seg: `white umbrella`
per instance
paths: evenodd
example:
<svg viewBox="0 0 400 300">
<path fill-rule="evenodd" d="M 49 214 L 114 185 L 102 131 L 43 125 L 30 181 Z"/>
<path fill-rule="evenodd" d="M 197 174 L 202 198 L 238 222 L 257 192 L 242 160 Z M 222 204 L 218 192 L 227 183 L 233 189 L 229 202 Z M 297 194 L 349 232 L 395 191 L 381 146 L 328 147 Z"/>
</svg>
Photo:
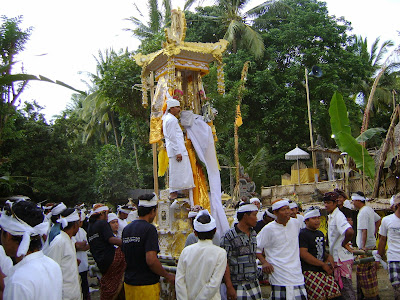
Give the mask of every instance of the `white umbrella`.
<svg viewBox="0 0 400 300">
<path fill-rule="evenodd" d="M 292 150 L 285 154 L 285 159 L 288 160 L 297 160 L 298 176 L 298 182 L 300 186 L 300 176 L 299 163 L 299 159 L 309 159 L 309 154 L 303 150 L 298 147 L 298 145 L 296 145 L 296 148 Z"/>
</svg>

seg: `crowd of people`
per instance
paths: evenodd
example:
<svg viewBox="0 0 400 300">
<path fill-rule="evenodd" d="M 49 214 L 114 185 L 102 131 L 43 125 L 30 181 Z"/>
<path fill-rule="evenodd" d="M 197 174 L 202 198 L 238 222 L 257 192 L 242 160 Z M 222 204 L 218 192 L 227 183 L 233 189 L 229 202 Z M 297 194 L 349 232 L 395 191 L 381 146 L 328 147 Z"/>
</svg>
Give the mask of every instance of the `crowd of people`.
<svg viewBox="0 0 400 300">
<path fill-rule="evenodd" d="M 152 224 L 157 214 L 158 197 L 153 193 L 140 196 L 136 208 L 126 205 L 118 207 L 116 214 L 103 204 L 95 204 L 86 216 L 83 206 L 68 208 L 62 203 L 48 205 L 42 208 L 29 200 L 7 201 L 0 217 L 1 236 L 0 259 L 0 288 L 3 299 L 90 299 L 88 279 L 88 249 L 92 255 L 98 269 L 101 299 L 160 299 L 161 290 L 160 281 L 161 276 L 171 285 L 175 285 L 176 299 L 263 299 L 260 282 L 268 281 L 271 288 L 270 299 L 379 299 L 377 269 L 381 263 L 388 271 L 396 299 L 400 299 L 400 194 L 393 196 L 390 205 L 394 213 L 382 218 L 367 204 L 368 200 L 361 191 L 351 195 L 351 202 L 343 191 L 335 190 L 324 195 L 323 199 L 327 216 L 327 238 L 319 229 L 321 222 L 321 210 L 317 207 L 311 207 L 301 214 L 296 203 L 287 199 L 278 199 L 268 208 L 262 211 L 260 199 L 253 198 L 238 205 L 234 224 L 227 232 L 217 233 L 216 220 L 205 210 L 198 206 L 192 208 L 188 215 L 193 229 L 179 258 L 175 275 L 164 268 L 157 255 L 159 251 L 158 233 L 156 227 Z M 353 277 L 354 249 L 358 249 L 362 261 L 356 268 L 357 291 L 353 289 Z M 376 237 L 379 231 L 378 248 Z M 382 259 L 387 256 L 387 263 Z"/>
</svg>

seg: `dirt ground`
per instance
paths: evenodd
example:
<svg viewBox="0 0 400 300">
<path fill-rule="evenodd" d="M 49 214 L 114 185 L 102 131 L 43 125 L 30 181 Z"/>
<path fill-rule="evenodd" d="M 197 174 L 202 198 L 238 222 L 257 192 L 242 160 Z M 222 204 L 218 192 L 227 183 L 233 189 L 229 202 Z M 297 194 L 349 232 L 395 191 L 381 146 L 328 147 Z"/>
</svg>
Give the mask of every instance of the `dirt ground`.
<svg viewBox="0 0 400 300">
<path fill-rule="evenodd" d="M 394 296 L 392 287 L 390 283 L 387 271 L 385 270 L 381 267 L 378 271 L 378 278 L 379 294 L 381 299 L 383 300 L 394 299 Z M 262 291 L 264 299 L 268 299 L 270 294 L 270 287 L 268 286 L 263 286 Z M 94 300 L 98 300 L 100 299 L 100 295 L 99 291 L 96 291 L 91 293 L 91 299 Z M 93 288 L 97 289 L 99 288 L 97 284 L 97 279 L 91 278 L 89 278 L 89 284 L 93 285 Z M 354 266 L 353 273 L 353 286 L 356 291 L 356 277 L 355 268 Z"/>
</svg>

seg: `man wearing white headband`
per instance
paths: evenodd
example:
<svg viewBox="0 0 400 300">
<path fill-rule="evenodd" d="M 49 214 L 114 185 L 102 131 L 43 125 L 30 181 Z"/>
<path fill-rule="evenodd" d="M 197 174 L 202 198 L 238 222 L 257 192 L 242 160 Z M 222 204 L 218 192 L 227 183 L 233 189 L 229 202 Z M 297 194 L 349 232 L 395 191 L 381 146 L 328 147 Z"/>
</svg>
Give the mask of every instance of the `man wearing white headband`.
<svg viewBox="0 0 400 300">
<path fill-rule="evenodd" d="M 237 215 L 238 223 L 226 232 L 221 241 L 221 247 L 225 249 L 227 253 L 227 266 L 224 278 L 226 286 L 228 299 L 261 299 L 262 295 L 258 279 L 260 273 L 258 270 L 256 259 L 257 235 L 253 228 L 256 226 L 258 208 L 255 204 L 243 203 L 237 208 Z"/>
<path fill-rule="evenodd" d="M 299 238 L 299 242 L 301 262 L 302 269 L 305 281 L 305 285 L 308 297 L 309 300 L 314 299 L 334 299 L 341 295 L 340 290 L 333 276 L 334 264 L 333 257 L 325 251 L 325 235 L 318 229 L 320 226 L 320 212 L 318 208 L 311 207 L 304 215 L 306 227 L 300 230 Z"/>
<path fill-rule="evenodd" d="M 127 218 L 131 210 L 128 206 L 129 205 L 121 205 L 123 206 L 118 206 L 118 232 L 117 237 L 121 238 L 122 236 L 122 232 L 128 223 L 127 222 Z"/>
<path fill-rule="evenodd" d="M 100 282 L 100 299 L 113 299 L 123 295 L 122 286 L 123 276 L 126 265 L 124 256 L 120 248 L 113 247 L 114 245 L 121 246 L 123 241 L 119 238 L 115 237 L 108 222 L 108 216 L 109 208 L 103 204 L 98 203 L 93 206 L 91 215 L 89 219 L 88 238 L 91 252 L 96 263 L 102 275 Z"/>
<path fill-rule="evenodd" d="M 206 209 L 199 212 L 194 221 L 194 227 L 195 233 L 199 240 L 198 242 L 189 246 L 184 248 L 179 258 L 176 274 L 175 288 L 176 292 L 176 296 L 178 300 L 204 299 L 208 299 L 212 300 L 221 299 L 220 290 L 220 286 L 222 278 L 226 269 L 227 261 L 226 251 L 218 246 L 213 244 L 212 239 L 216 231 L 216 222 Z"/>
<path fill-rule="evenodd" d="M 370 207 L 365 204 L 367 200 L 362 192 L 356 192 L 351 196 L 354 207 L 358 210 L 357 223 L 357 232 L 356 241 L 359 249 L 368 250 L 372 250 L 376 248 L 376 240 L 375 235 L 378 231 L 381 221 L 380 216 Z M 378 286 L 377 269 L 374 262 L 365 263 L 357 265 L 357 295 L 361 295 L 367 299 L 378 299 L 379 290 Z"/>
<path fill-rule="evenodd" d="M 125 255 L 126 263 L 126 267 L 124 281 L 125 295 L 126 299 L 143 299 L 156 300 L 160 299 L 160 276 L 164 277 L 167 281 L 173 284 L 175 278 L 174 274 L 169 273 L 163 268 L 156 254 L 159 252 L 158 235 L 157 229 L 152 223 L 157 214 L 157 209 L 158 197 L 154 193 L 139 196 L 139 200 L 138 211 L 139 219 L 134 221 L 126 226 L 122 234 L 122 250 Z"/>
<path fill-rule="evenodd" d="M 75 246 L 77 258 L 80 262 L 78 266 L 78 270 L 81 280 L 81 286 L 82 290 L 83 300 L 88 300 L 90 297 L 89 291 L 89 287 L 87 275 L 89 268 L 87 251 L 90 249 L 87 239 L 87 235 L 86 231 L 82 228 L 83 222 L 85 219 L 85 214 L 83 211 L 79 211 L 80 218 L 79 223 L 79 229 L 76 235 L 71 238 L 71 239 Z"/>
<path fill-rule="evenodd" d="M 386 254 L 388 265 L 389 279 L 392 285 L 394 292 L 394 299 L 399 300 L 400 298 L 400 238 L 399 234 L 400 230 L 400 193 L 395 195 L 392 201 L 392 208 L 394 211 L 394 213 L 383 218 L 379 231 L 378 258 L 382 259 L 385 255 L 385 249 L 387 243 L 387 250 Z"/>
<path fill-rule="evenodd" d="M 334 277 L 339 286 L 343 299 L 356 300 L 356 294 L 353 287 L 352 280 L 352 268 L 354 261 L 354 259 L 350 245 L 350 241 L 352 240 L 354 233 L 352 226 L 348 223 L 347 219 L 337 206 L 339 194 L 336 192 L 328 192 L 324 194 L 323 199 L 328 216 L 328 230 L 329 252 L 333 257 L 335 265 Z"/>
<path fill-rule="evenodd" d="M 255 227 L 254 228 L 257 233 L 259 233 L 262 229 L 264 226 L 273 221 L 277 218 L 276 217 L 273 213 L 272 211 L 272 207 L 271 207 L 267 209 L 266 209 L 263 215 L 263 219 L 258 221 Z"/>
<path fill-rule="evenodd" d="M 177 117 L 180 111 L 180 102 L 168 96 L 167 103 L 167 113 L 163 118 L 163 132 L 165 139 L 166 149 L 169 160 L 169 181 L 170 199 L 176 199 L 178 194 L 176 193 L 180 190 L 192 189 L 194 186 L 193 175 L 189 158 L 185 145 L 183 133 L 178 121 Z"/>
<path fill-rule="evenodd" d="M 299 214 L 299 209 L 297 203 L 295 201 L 289 200 L 289 206 L 292 212 L 291 215 L 292 218 L 298 219 L 301 225 L 301 228 L 305 228 L 306 227 L 304 222 L 304 218 L 303 215 Z"/>
<path fill-rule="evenodd" d="M 60 232 L 62 228 L 61 229 L 61 224 L 56 221 L 60 218 L 61 213 L 67 208 L 65 204 L 62 202 L 55 205 L 54 205 L 49 214 L 51 222 L 52 222 L 52 226 L 49 233 L 48 232 L 48 237 L 46 241 L 46 246 L 50 245 L 53 240 Z"/>
<path fill-rule="evenodd" d="M 44 222 L 44 216 L 42 210 L 34 203 L 30 201 L 20 201 L 7 206 L 0 217 L 1 237 L 2 246 L 4 247 L 5 253 L 15 261 L 15 265 L 11 267 L 4 281 L 5 288 L 3 294 L 3 299 L 11 300 L 12 299 L 32 300 L 53 299 L 62 300 L 62 274 L 59 265 L 51 259 L 44 255 L 41 250 L 42 246 L 42 236 L 47 233 L 48 225 L 47 221 Z M 53 285 L 49 291 L 49 283 Z"/>
<path fill-rule="evenodd" d="M 71 239 L 78 232 L 80 217 L 77 211 L 71 207 L 63 210 L 60 219 L 56 220 L 61 224 L 62 229 L 59 235 L 56 236 L 50 245 L 45 251 L 45 254 L 59 264 L 61 268 L 63 280 L 63 299 L 80 300 L 82 297 L 77 261 L 75 246 Z"/>
<path fill-rule="evenodd" d="M 272 299 L 306 299 L 306 292 L 304 282 L 304 278 L 301 271 L 301 265 L 299 255 L 299 244 L 298 237 L 301 225 L 298 219 L 290 218 L 291 210 L 289 207 L 289 201 L 285 199 L 279 199 L 272 204 L 272 209 L 277 218 L 276 220 L 266 225 L 259 233 L 257 237 L 257 257 L 262 264 L 263 271 L 269 275 L 269 281 L 271 285 L 271 295 Z"/>
</svg>

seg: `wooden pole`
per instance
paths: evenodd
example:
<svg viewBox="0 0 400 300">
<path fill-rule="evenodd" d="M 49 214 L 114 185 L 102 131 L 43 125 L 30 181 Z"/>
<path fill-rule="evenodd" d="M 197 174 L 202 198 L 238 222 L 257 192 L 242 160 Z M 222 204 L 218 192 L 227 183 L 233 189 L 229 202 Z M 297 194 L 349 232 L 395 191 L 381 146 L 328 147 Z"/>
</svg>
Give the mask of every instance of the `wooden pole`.
<svg viewBox="0 0 400 300">
<path fill-rule="evenodd" d="M 399 114 L 400 108 L 399 106 L 397 106 L 392 116 L 390 125 L 383 145 L 379 160 L 377 171 L 375 175 L 375 181 L 373 193 L 372 198 L 377 198 L 379 195 L 380 180 L 383 174 L 383 169 L 384 165 L 390 145 L 394 138 L 394 131 L 397 119 L 399 118 Z"/>
<path fill-rule="evenodd" d="M 157 153 L 157 144 L 155 143 L 152 144 L 153 165 L 153 173 L 154 187 L 154 191 L 157 196 L 159 196 L 158 174 L 157 168 L 158 170 Z M 154 90 L 155 92 L 154 85 L 154 73 L 152 70 L 150 73 L 150 92 L 151 106 L 152 106 L 154 95 Z"/>
<path fill-rule="evenodd" d="M 307 100 L 308 113 L 309 129 L 310 139 L 312 155 L 313 169 L 313 171 L 314 173 L 316 169 L 316 159 L 314 151 L 313 137 L 312 126 L 311 114 L 310 103 L 309 91 L 308 82 L 308 71 L 306 67 L 305 69 L 305 84 Z M 315 177 L 315 173 L 314 174 L 314 179 L 316 182 Z"/>
</svg>

